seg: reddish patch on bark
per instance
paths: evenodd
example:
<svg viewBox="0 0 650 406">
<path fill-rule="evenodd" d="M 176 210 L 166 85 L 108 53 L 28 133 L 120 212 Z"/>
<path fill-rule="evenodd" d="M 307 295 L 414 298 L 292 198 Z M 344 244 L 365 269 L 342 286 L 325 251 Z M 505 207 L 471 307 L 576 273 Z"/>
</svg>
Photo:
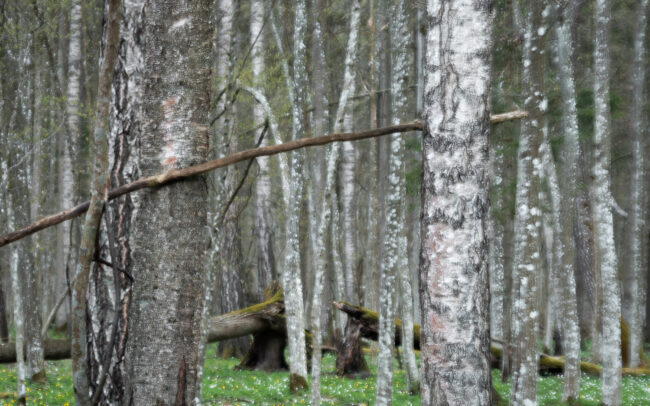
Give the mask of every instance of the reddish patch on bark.
<svg viewBox="0 0 650 406">
<path fill-rule="evenodd" d="M 167 108 L 168 107 L 170 107 L 176 104 L 177 102 L 177 98 L 178 97 L 174 96 L 167 99 L 163 102 L 163 106 Z"/>
<path fill-rule="evenodd" d="M 185 400 L 185 396 L 184 394 L 186 386 L 186 374 L 187 364 L 184 357 L 183 357 L 180 363 L 179 370 L 178 378 L 177 393 L 175 401 L 175 405 L 180 406 L 186 406 Z"/>
<path fill-rule="evenodd" d="M 172 156 L 167 158 L 163 161 L 163 165 L 173 165 L 177 160 L 177 158 Z"/>
</svg>

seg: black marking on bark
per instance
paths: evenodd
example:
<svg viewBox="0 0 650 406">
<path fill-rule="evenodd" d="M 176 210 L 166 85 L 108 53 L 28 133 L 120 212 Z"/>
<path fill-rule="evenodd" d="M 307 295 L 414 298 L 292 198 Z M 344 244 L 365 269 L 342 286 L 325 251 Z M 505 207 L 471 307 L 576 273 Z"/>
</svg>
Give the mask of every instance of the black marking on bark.
<svg viewBox="0 0 650 406">
<path fill-rule="evenodd" d="M 178 379 L 177 392 L 175 402 L 175 406 L 186 406 L 185 397 L 185 391 L 187 382 L 186 381 L 186 374 L 187 364 L 184 355 L 180 363 L 179 368 Z"/>
</svg>

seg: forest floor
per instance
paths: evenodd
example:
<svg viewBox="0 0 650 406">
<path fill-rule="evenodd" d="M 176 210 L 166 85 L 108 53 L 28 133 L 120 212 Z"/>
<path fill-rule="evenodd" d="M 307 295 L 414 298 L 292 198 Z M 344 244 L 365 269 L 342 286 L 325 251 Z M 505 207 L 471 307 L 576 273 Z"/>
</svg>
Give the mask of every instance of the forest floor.
<svg viewBox="0 0 650 406">
<path fill-rule="evenodd" d="M 288 372 L 268 373 L 253 371 L 235 371 L 234 367 L 239 363 L 237 359 L 221 359 L 215 357 L 216 344 L 211 344 L 208 348 L 205 365 L 203 383 L 203 400 L 205 405 L 304 405 L 309 403 L 309 392 L 291 396 L 288 391 Z M 323 366 L 322 391 L 323 403 L 333 405 L 369 405 L 373 403 L 375 395 L 376 358 L 367 356 L 373 375 L 365 379 L 351 379 L 338 377 L 334 373 L 335 356 L 329 354 L 324 357 Z M 74 405 L 70 360 L 47 362 L 47 383 L 43 385 L 28 384 L 28 405 Z M 623 381 L 623 405 L 642 406 L 650 404 L 650 377 L 625 377 Z M 562 384 L 561 376 L 540 377 L 538 385 L 539 404 L 548 406 L 561 404 Z M 11 405 L 15 404 L 16 373 L 14 364 L 0 365 L 0 405 Z M 404 371 L 399 369 L 396 362 L 393 405 L 420 405 L 419 397 L 410 395 L 406 391 Z M 600 405 L 600 379 L 583 376 L 581 386 L 581 405 Z M 498 392 L 506 400 L 509 395 L 509 383 L 501 382 L 499 370 L 493 370 L 493 382 Z"/>
</svg>

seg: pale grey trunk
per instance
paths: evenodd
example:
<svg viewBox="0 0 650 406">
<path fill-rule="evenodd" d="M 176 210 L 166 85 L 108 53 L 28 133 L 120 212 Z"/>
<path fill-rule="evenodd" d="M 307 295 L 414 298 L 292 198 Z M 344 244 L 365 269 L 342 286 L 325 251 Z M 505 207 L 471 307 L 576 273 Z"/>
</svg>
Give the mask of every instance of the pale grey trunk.
<svg viewBox="0 0 650 406">
<path fill-rule="evenodd" d="M 646 238 L 645 211 L 647 203 L 644 153 L 645 149 L 645 132 L 643 115 L 645 78 L 645 33 L 647 25 L 647 0 L 639 0 L 638 5 L 634 44 L 633 85 L 632 127 L 633 133 L 632 149 L 633 159 L 633 170 L 631 186 L 630 239 L 630 256 L 626 276 L 627 296 L 624 302 L 624 315 L 629 324 L 630 332 L 630 343 L 628 356 L 630 367 L 637 367 L 640 362 L 639 354 L 642 349 L 643 341 L 643 325 L 645 321 L 645 306 L 646 296 L 645 275 L 647 265 L 643 253 L 644 249 L 643 242 Z"/>
<path fill-rule="evenodd" d="M 32 380 L 41 382 L 45 379 L 44 351 L 41 334 L 42 321 L 42 300 L 43 296 L 42 279 L 39 256 L 40 251 L 39 235 L 30 238 L 24 242 L 25 248 L 23 264 L 25 268 L 23 277 L 21 279 L 23 291 L 25 295 L 23 302 L 27 369 L 27 376 Z M 29 45 L 33 54 L 27 57 L 29 61 L 27 67 L 29 78 L 23 82 L 24 86 L 23 93 L 29 97 L 29 107 L 27 113 L 28 125 L 31 130 L 31 141 L 25 137 L 20 153 L 25 161 L 20 166 L 18 177 L 22 171 L 25 192 L 24 197 L 27 202 L 22 205 L 22 210 L 28 223 L 36 220 L 39 214 L 41 189 L 40 180 L 40 157 L 39 128 L 37 122 L 37 117 L 40 110 L 37 105 L 36 90 L 39 86 L 38 81 L 39 68 L 32 44 Z"/>
<path fill-rule="evenodd" d="M 64 210 L 74 205 L 74 185 L 72 159 L 76 139 L 80 139 L 80 123 L 79 116 L 81 93 L 80 71 L 81 67 L 81 0 L 76 0 L 71 3 L 69 33 L 66 100 L 66 128 L 70 133 L 63 131 L 59 134 L 60 138 L 59 143 L 59 209 Z M 57 266 L 58 278 L 57 297 L 68 289 L 67 283 L 73 276 L 76 265 L 76 255 L 71 252 L 72 238 L 71 222 L 65 222 L 58 226 L 57 247 Z M 68 315 L 66 310 L 63 306 L 57 314 L 55 323 L 58 328 L 67 323 Z"/>
<path fill-rule="evenodd" d="M 309 197 L 310 217 L 310 238 L 312 251 L 313 292 L 311 305 L 310 324 L 313 337 L 312 342 L 311 377 L 311 392 L 310 401 L 313 406 L 321 405 L 321 387 L 320 383 L 322 358 L 323 324 L 322 312 L 323 314 L 322 297 L 324 288 L 327 263 L 327 254 L 325 250 L 327 239 L 327 230 L 330 224 L 331 209 L 328 203 L 331 199 L 327 192 L 331 193 L 331 187 L 323 192 L 322 166 L 325 162 L 330 163 L 329 157 L 326 161 L 320 157 L 320 150 L 312 159 L 311 174 L 312 172 L 311 189 Z M 323 135 L 328 128 L 327 117 L 328 112 L 325 94 L 325 58 L 322 39 L 321 23 L 319 19 L 320 8 L 312 1 L 313 28 L 312 35 L 312 56 L 313 74 L 312 85 L 313 89 L 312 96 L 314 111 L 312 126 L 312 132 L 314 136 Z M 332 154 L 332 147 L 327 147 L 327 154 Z M 316 207 L 318 201 L 323 203 Z M 335 173 L 333 168 L 330 173 Z"/>
<path fill-rule="evenodd" d="M 191 404 L 196 397 L 202 310 L 205 260 L 204 255 L 207 245 L 207 189 L 205 177 L 198 177 L 159 189 L 140 192 L 134 215 L 134 224 L 131 237 L 133 257 L 131 272 L 136 281 L 133 290 L 129 339 L 125 356 L 128 373 L 124 404 Z M 139 166 L 142 176 L 154 175 L 172 168 L 182 168 L 205 161 L 208 155 L 208 114 L 210 102 L 210 88 L 209 63 L 212 32 L 209 20 L 210 0 L 195 2 L 159 1 L 144 6 L 144 23 L 142 119 L 142 134 L 140 138 Z"/>
<path fill-rule="evenodd" d="M 544 57 L 544 35 L 546 30 L 542 15 L 545 5 L 543 1 L 535 1 L 530 7 L 527 18 L 523 54 L 523 81 L 525 100 L 523 108 L 529 112 L 529 117 L 522 122 L 522 126 L 518 152 L 516 204 L 515 209 L 515 245 L 513 269 L 512 302 L 512 339 L 516 344 L 513 357 L 513 376 L 511 386 L 511 401 L 513 405 L 526 405 L 531 402 L 535 404 L 537 397 L 537 350 L 536 346 L 539 313 L 536 301 L 538 289 L 536 285 L 538 274 L 540 270 L 540 239 L 541 211 L 538 192 L 542 168 L 540 152 L 543 136 L 542 120 L 546 110 L 546 100 L 543 93 Z"/>
<path fill-rule="evenodd" d="M 356 210 L 355 191 L 355 186 L 356 148 L 352 142 L 344 142 L 342 145 L 342 156 L 340 168 L 341 194 L 341 208 L 342 232 L 343 260 L 346 291 L 346 300 L 354 303 L 358 303 L 358 293 L 356 288 L 357 258 L 357 252 L 356 229 L 357 223 L 355 214 Z M 353 132 L 353 107 L 349 105 L 349 110 L 346 112 L 344 120 L 344 132 Z M 351 94 L 354 95 L 355 86 L 353 81 L 352 86 Z"/>
<path fill-rule="evenodd" d="M 282 278 L 284 291 L 285 311 L 287 319 L 287 329 L 289 353 L 289 366 L 292 377 L 290 384 L 293 390 L 294 379 L 306 381 L 307 369 L 304 328 L 304 305 L 302 295 L 302 285 L 300 267 L 300 256 L 298 232 L 303 185 L 302 171 L 304 160 L 304 151 L 292 151 L 291 156 L 291 166 L 290 197 L 286 215 L 285 232 L 286 242 L 285 249 L 286 261 L 282 270 Z M 293 83 L 289 89 L 293 94 L 291 109 L 292 123 L 292 140 L 302 137 L 304 132 L 304 109 L 307 79 L 306 72 L 306 31 L 307 25 L 306 6 L 304 0 L 299 0 L 295 3 L 293 70 Z"/>
<path fill-rule="evenodd" d="M 505 229 L 502 217 L 504 212 L 503 179 L 503 149 L 493 145 L 490 150 L 490 181 L 493 192 L 488 216 L 489 242 L 490 246 L 489 255 L 490 300 L 490 322 L 491 338 L 503 340 L 504 336 L 504 302 L 505 290 L 504 267 L 504 233 Z"/>
<path fill-rule="evenodd" d="M 221 235 L 219 252 L 220 256 L 218 273 L 219 277 L 221 312 L 225 314 L 245 307 L 243 288 L 244 261 L 242 253 L 241 238 L 239 227 L 239 216 L 245 201 L 240 197 L 234 197 L 227 212 L 224 212 L 226 202 L 233 194 L 242 175 L 238 166 L 234 165 L 223 169 L 226 175 L 223 183 L 215 186 L 223 189 L 222 196 L 226 198 L 222 200 L 221 205 L 217 207 L 219 219 L 218 227 Z M 241 358 L 246 354 L 250 342 L 247 336 L 224 341 L 219 343 L 218 353 L 227 358 L 233 356 Z M 230 140 L 227 146 L 227 154 L 235 153 L 239 148 L 238 136 L 229 130 L 233 127 L 225 128 L 222 136 Z M 231 106 L 232 117 L 236 117 L 235 106 Z"/>
<path fill-rule="evenodd" d="M 391 162 L 389 166 L 389 191 L 386 204 L 389 211 L 385 240 L 390 239 L 396 239 L 397 249 L 395 253 L 396 267 L 393 268 L 399 282 L 399 306 L 402 323 L 403 350 L 405 365 L 407 389 L 412 393 L 417 393 L 419 389 L 419 378 L 413 343 L 413 296 L 411 282 L 411 276 L 408 265 L 407 235 L 405 231 L 407 203 L 405 176 L 405 158 L 404 141 L 402 135 L 394 135 L 391 141 Z M 408 18 L 406 4 L 402 1 L 394 1 L 389 4 L 393 21 L 390 26 L 391 46 L 391 77 L 392 123 L 397 124 L 408 121 L 410 114 L 408 102 L 410 69 L 409 58 L 409 43 Z M 397 218 L 393 220 L 391 210 L 397 210 Z M 388 252 L 384 252 L 384 263 Z M 380 353 L 382 348 L 380 344 Z"/>
<path fill-rule="evenodd" d="M 318 348 L 314 348 L 312 364 L 312 388 L 311 401 L 317 405 L 320 401 L 320 347 L 322 339 L 322 332 L 320 315 L 325 272 L 327 265 L 326 250 L 326 228 L 331 225 L 329 236 L 332 246 L 334 296 L 336 300 L 340 300 L 344 297 L 345 291 L 338 241 L 339 209 L 334 188 L 337 162 L 339 158 L 341 146 L 339 143 L 334 143 L 328 148 L 325 171 L 326 175 L 323 187 L 321 203 L 318 213 L 320 217 L 317 234 L 312 236 L 314 240 L 314 290 L 311 307 L 312 311 L 311 317 L 313 329 L 318 336 Z M 358 1 L 354 1 L 352 10 L 347 48 L 343 90 L 339 99 L 339 105 L 334 126 L 334 132 L 340 132 L 342 118 L 350 96 L 350 88 L 354 80 L 353 61 L 356 50 L 360 8 Z M 338 311 L 335 315 L 336 325 L 340 332 L 344 332 L 344 321 Z M 325 128 L 325 118 L 321 117 L 318 123 L 318 127 L 322 132 Z M 319 23 L 315 22 L 317 28 L 314 32 L 319 32 Z M 314 40 L 320 41 L 319 35 Z"/>
<path fill-rule="evenodd" d="M 271 183 L 269 173 L 269 157 L 261 157 L 256 159 L 259 169 L 255 188 L 256 208 L 256 225 L 258 297 L 263 300 L 263 291 L 275 277 L 275 271 L 273 249 L 271 238 L 270 211 Z M 255 87 L 259 87 L 263 84 L 264 62 L 264 37 L 263 32 L 264 2 L 260 0 L 252 0 L 251 5 L 250 30 L 251 46 L 251 57 L 253 80 Z M 254 124 L 261 123 L 264 119 L 264 111 L 257 103 L 253 108 Z M 260 146 L 269 145 L 265 136 Z M 255 140 L 260 136 L 256 133 Z"/>
<path fill-rule="evenodd" d="M 427 8 L 428 18 L 427 48 L 424 97 L 423 171 L 421 228 L 420 298 L 422 313 L 421 340 L 421 397 L 423 405 L 491 405 L 488 267 L 488 245 L 486 228 L 488 199 L 488 158 L 490 62 L 492 23 L 491 7 L 488 2 L 458 0 L 447 2 L 429 2 Z"/>
<path fill-rule="evenodd" d="M 621 404 L 621 363 L 620 332 L 621 304 L 619 283 L 617 275 L 617 257 L 614 240 L 613 216 L 611 210 L 612 199 L 610 180 L 611 136 L 609 98 L 609 66 L 610 62 L 609 53 L 610 5 L 608 0 L 596 0 L 595 7 L 594 58 L 594 187 L 592 196 L 598 261 L 602 295 L 602 331 L 601 354 L 603 367 L 602 378 L 602 400 L 605 405 L 614 406 Z"/>
<path fill-rule="evenodd" d="M 580 153 L 575 86 L 573 74 L 573 40 L 571 36 L 571 28 L 575 20 L 576 5 L 570 2 L 564 11 L 564 21 L 556 27 L 558 42 L 557 50 L 562 94 L 562 127 L 564 131 L 564 140 L 561 151 L 561 174 L 559 178 L 558 209 L 553 212 L 559 214 L 559 219 L 554 216 L 555 230 L 560 238 L 555 240 L 562 251 L 556 251 L 558 290 L 561 313 L 562 345 L 565 357 L 563 401 L 573 401 L 578 399 L 580 382 L 580 326 L 578 315 L 576 280 L 576 249 L 574 237 L 575 220 L 578 213 L 576 205 L 577 196 L 578 158 Z M 559 203 L 561 198 L 565 204 Z"/>
<path fill-rule="evenodd" d="M 24 324 L 23 301 L 22 285 L 20 279 L 20 251 L 22 247 L 23 243 L 16 243 L 10 247 L 10 276 L 13 301 L 13 319 L 14 324 L 16 353 L 17 404 L 25 404 L 26 390 L 25 384 L 26 372 L 24 348 Z M 15 221 L 14 198 L 11 192 L 12 183 L 8 178 L 8 156 L 2 162 L 2 178 L 4 184 L 7 185 L 7 192 L 4 198 L 4 203 L 7 219 L 7 226 L 10 230 L 15 228 Z M 3 155 L 7 154 L 10 149 L 8 141 L 6 144 L 6 151 L 2 151 Z"/>
<path fill-rule="evenodd" d="M 10 272 L 13 301 L 13 309 L 15 336 L 16 353 L 17 367 L 16 365 L 17 385 L 17 404 L 25 404 L 26 392 L 25 381 L 26 375 L 26 371 L 24 349 L 24 332 L 23 301 L 23 296 L 19 274 L 19 251 L 22 244 L 15 244 L 11 247 Z M 8 225 L 9 229 L 14 229 L 13 220 L 14 216 L 12 204 L 12 198 L 8 192 L 6 199 L 7 203 L 7 211 Z"/>
</svg>

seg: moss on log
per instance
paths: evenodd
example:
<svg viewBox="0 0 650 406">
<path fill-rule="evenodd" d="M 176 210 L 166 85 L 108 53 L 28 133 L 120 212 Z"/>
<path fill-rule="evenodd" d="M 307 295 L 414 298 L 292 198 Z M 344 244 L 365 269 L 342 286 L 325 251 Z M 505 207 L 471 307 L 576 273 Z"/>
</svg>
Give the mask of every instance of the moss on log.
<svg viewBox="0 0 650 406">
<path fill-rule="evenodd" d="M 357 319 L 361 324 L 361 336 L 366 339 L 377 340 L 378 334 L 378 313 L 362 307 L 345 302 L 333 302 L 334 307 L 348 314 L 348 316 Z M 565 363 L 564 358 L 540 353 L 539 366 L 540 371 L 546 373 L 562 373 Z M 602 367 L 596 364 L 582 361 L 580 364 L 581 371 L 589 376 L 600 377 Z M 622 376 L 646 376 L 650 375 L 650 369 L 646 368 L 622 368 Z M 493 360 L 493 365 L 499 365 L 503 350 L 496 345 L 491 345 L 491 352 Z M 414 348 L 420 350 L 420 326 L 414 323 Z M 401 319 L 395 318 L 396 327 L 395 344 L 398 347 L 401 343 L 400 331 L 401 333 Z"/>
</svg>

